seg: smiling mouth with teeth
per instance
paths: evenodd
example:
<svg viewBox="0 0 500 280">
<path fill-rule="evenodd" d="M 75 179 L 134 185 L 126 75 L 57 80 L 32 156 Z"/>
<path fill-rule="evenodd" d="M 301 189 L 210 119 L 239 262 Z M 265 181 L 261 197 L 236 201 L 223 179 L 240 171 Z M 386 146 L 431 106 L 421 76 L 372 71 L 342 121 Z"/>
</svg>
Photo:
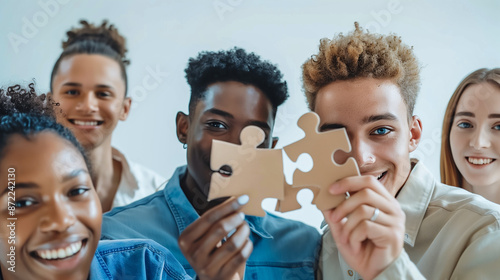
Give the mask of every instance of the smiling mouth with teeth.
<svg viewBox="0 0 500 280">
<path fill-rule="evenodd" d="M 80 240 L 80 241 L 72 243 L 69 245 L 65 247 L 56 249 L 38 250 L 35 251 L 31 253 L 32 256 L 45 260 L 49 260 L 49 261 L 65 259 L 73 256 L 80 252 L 84 244 L 84 241 Z"/>
<path fill-rule="evenodd" d="M 69 122 L 75 125 L 84 126 L 98 126 L 102 124 L 104 122 L 102 121 L 84 121 L 72 119 L 70 119 Z"/>
<path fill-rule="evenodd" d="M 486 165 L 491 163 L 497 159 L 487 158 L 476 158 L 466 157 L 467 161 L 471 164 L 476 165 Z"/>
</svg>

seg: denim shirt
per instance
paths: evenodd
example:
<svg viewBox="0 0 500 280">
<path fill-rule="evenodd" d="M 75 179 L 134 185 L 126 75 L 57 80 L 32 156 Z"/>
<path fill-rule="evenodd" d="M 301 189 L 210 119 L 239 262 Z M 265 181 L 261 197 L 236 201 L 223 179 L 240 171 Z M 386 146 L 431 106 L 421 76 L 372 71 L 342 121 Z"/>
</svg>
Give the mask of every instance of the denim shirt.
<svg viewBox="0 0 500 280">
<path fill-rule="evenodd" d="M 195 272 L 181 252 L 177 241 L 182 231 L 199 217 L 197 213 L 186 197 L 180 186 L 180 180 L 186 172 L 186 165 L 177 169 L 163 190 L 126 206 L 114 208 L 103 216 L 102 239 L 146 238 L 154 240 L 170 250 L 185 269 L 189 275 L 194 276 Z M 320 236 L 317 230 L 300 222 L 286 219 L 267 213 L 265 217 L 245 216 L 251 230 L 250 238 L 253 243 L 254 249 L 246 264 L 245 279 L 314 279 L 320 245 Z"/>
<path fill-rule="evenodd" d="M 111 240 L 100 241 L 91 264 L 90 273 L 90 279 L 100 280 L 113 279 L 125 280 L 130 279 L 175 280 L 188 280 L 192 278 L 186 274 L 182 267 L 170 252 L 155 242 L 150 240 L 143 240 L 135 239 L 133 240 Z"/>
</svg>

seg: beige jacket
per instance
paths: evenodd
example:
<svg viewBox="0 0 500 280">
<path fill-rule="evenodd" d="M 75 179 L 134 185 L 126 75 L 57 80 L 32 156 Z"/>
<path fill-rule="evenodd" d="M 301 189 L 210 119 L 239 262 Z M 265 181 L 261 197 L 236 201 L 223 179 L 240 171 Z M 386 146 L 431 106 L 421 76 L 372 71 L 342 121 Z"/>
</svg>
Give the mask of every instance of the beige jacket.
<svg viewBox="0 0 500 280">
<path fill-rule="evenodd" d="M 406 228 L 404 249 L 401 254 L 389 267 L 376 277 L 376 279 L 500 279 L 500 205 L 491 202 L 478 195 L 473 194 L 460 188 L 448 186 L 436 181 L 423 164 L 413 160 L 416 164 L 413 169 L 406 184 L 400 192 L 397 199 L 406 215 Z M 326 230 L 323 236 L 323 242 L 320 263 L 323 279 L 362 279 L 359 275 L 345 263 L 338 251 L 330 231 Z"/>
</svg>

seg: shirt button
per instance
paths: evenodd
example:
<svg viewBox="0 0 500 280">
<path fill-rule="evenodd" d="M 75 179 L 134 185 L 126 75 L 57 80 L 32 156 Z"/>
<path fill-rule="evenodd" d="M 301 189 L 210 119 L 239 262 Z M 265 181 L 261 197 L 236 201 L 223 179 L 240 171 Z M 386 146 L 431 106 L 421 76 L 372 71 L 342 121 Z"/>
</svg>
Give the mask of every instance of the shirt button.
<svg viewBox="0 0 500 280">
<path fill-rule="evenodd" d="M 257 273 L 252 273 L 252 279 L 259 279 L 257 277 Z"/>
<path fill-rule="evenodd" d="M 349 276 L 353 276 L 353 271 L 352 270 L 348 270 L 348 274 Z"/>
</svg>

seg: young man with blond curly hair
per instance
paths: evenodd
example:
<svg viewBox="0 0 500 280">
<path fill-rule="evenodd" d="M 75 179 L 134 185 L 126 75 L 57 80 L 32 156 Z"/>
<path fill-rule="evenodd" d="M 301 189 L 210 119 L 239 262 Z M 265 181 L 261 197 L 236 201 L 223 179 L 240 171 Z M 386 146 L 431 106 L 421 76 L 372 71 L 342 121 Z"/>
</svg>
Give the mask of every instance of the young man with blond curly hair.
<svg viewBox="0 0 500 280">
<path fill-rule="evenodd" d="M 500 275 L 500 206 L 461 189 L 447 186 L 436 181 L 422 163 L 408 155 L 417 148 L 422 134 L 422 121 L 412 113 L 420 87 L 420 70 L 412 49 L 403 43 L 399 37 L 392 35 L 386 36 L 365 32 L 355 23 L 355 30 L 346 35 L 339 34 L 332 39 L 321 39 L 319 52 L 303 64 L 303 83 L 310 109 L 321 117 L 320 129 L 324 131 L 345 127 L 353 149 L 349 153 L 337 152 L 334 160 L 342 164 L 350 156 L 357 161 L 361 176 L 344 178 L 330 186 L 331 194 L 350 192 L 351 196 L 334 209 L 323 212 L 328 227 L 324 232 L 319 274 L 325 279 L 494 279 Z"/>
</svg>

